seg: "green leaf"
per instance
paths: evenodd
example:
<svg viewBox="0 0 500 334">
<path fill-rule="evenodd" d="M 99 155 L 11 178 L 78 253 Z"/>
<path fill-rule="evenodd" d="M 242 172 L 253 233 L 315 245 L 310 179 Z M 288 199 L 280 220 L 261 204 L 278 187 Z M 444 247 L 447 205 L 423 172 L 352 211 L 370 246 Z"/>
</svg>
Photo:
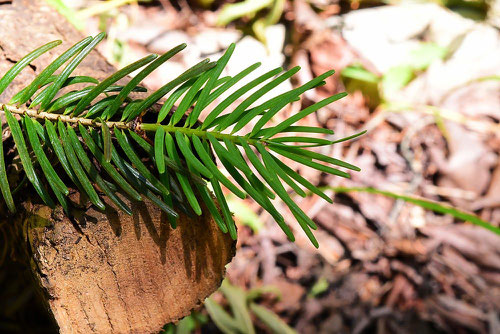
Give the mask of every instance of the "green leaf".
<svg viewBox="0 0 500 334">
<path fill-rule="evenodd" d="M 107 112 L 107 119 L 112 118 L 118 110 L 132 90 L 134 88 L 145 78 L 152 72 L 169 59 L 178 53 L 186 47 L 186 44 L 183 43 L 172 49 L 167 52 L 154 61 L 145 68 L 130 81 L 118 95 L 112 104 Z"/>
<path fill-rule="evenodd" d="M 178 146 L 186 161 L 190 163 L 193 168 L 200 173 L 208 178 L 214 177 L 207 167 L 205 167 L 193 153 L 188 143 L 189 139 L 183 135 L 179 132 L 175 132 L 175 138 Z"/>
<path fill-rule="evenodd" d="M 286 192 L 282 185 L 279 181 L 277 175 L 273 173 L 270 173 L 271 175 L 270 185 L 277 194 L 285 203 L 290 209 L 292 213 L 297 220 L 299 224 L 306 234 L 309 239 L 317 249 L 319 245 L 316 239 L 308 227 L 315 228 L 317 227 L 312 220 L 297 206 Z M 275 165 L 271 155 L 267 152 L 263 146 L 257 143 L 256 147 L 261 154 L 265 164 L 269 171 L 273 171 L 275 167 L 273 166 Z"/>
<path fill-rule="evenodd" d="M 95 190 L 79 162 L 76 154 L 68 136 L 68 134 L 64 124 L 60 119 L 58 122 L 58 128 L 62 143 L 63 147 L 69 162 L 77 178 L 89 199 L 98 209 L 104 211 L 106 207 L 102 201 L 97 194 Z"/>
<path fill-rule="evenodd" d="M 182 118 L 186 113 L 189 107 L 191 107 L 194 101 L 194 98 L 198 91 L 201 87 L 209 78 L 211 71 L 208 71 L 200 75 L 190 88 L 173 114 L 169 122 L 170 125 L 176 125 Z"/>
<path fill-rule="evenodd" d="M 101 130 L 103 139 L 104 147 L 104 160 L 109 163 L 111 160 L 111 147 L 112 147 L 110 130 L 106 122 L 102 121 L 101 122 Z"/>
<path fill-rule="evenodd" d="M 367 129 L 356 134 L 343 138 L 333 141 L 332 144 L 334 144 L 350 140 L 358 137 L 366 133 L 367 131 Z"/>
<path fill-rule="evenodd" d="M 307 133 L 311 133 L 326 134 L 333 135 L 334 131 L 332 130 L 318 127 L 304 126 L 290 126 L 282 131 L 281 132 L 283 133 L 288 132 Z M 258 135 L 259 134 L 255 135 L 258 136 Z"/>
<path fill-rule="evenodd" d="M 171 90 L 182 83 L 191 79 L 210 69 L 215 66 L 215 63 L 210 63 L 209 59 L 205 59 L 183 73 L 175 79 L 169 82 L 153 93 L 149 96 L 128 115 L 123 115 L 121 121 L 125 120 L 129 121 L 138 116 L 145 110 L 151 106 L 159 100 L 166 94 Z"/>
<path fill-rule="evenodd" d="M 208 168 L 215 178 L 218 180 L 232 192 L 237 196 L 244 199 L 246 195 L 239 189 L 220 172 L 218 168 L 212 160 L 198 137 L 194 136 L 193 135 L 192 140 L 195 149 L 204 165 Z"/>
<path fill-rule="evenodd" d="M 119 186 L 129 195 L 136 201 L 141 201 L 142 199 L 140 195 L 117 171 L 105 157 L 103 153 L 99 148 L 88 132 L 82 124 L 79 124 L 79 131 L 86 145 L 104 169 L 108 174 L 114 181 Z M 113 146 L 112 142 L 109 142 L 109 152 L 111 157 L 113 154 Z M 103 143 L 107 142 L 103 137 Z M 107 146 L 103 145 L 104 149 Z"/>
<path fill-rule="evenodd" d="M 176 173 L 177 178 L 180 184 L 189 203 L 197 215 L 201 215 L 202 211 L 200 206 L 193 191 L 190 183 L 188 179 L 184 174 L 180 173 Z M 173 160 L 180 165 L 181 163 L 173 138 L 169 133 L 165 133 L 165 143 L 169 157 Z"/>
<path fill-rule="evenodd" d="M 356 171 L 362 170 L 358 167 L 343 161 L 315 152 L 292 146 L 284 145 L 277 145 L 270 143 L 269 148 L 279 154 L 278 150 L 284 150 L 305 157 L 329 163 Z"/>
<path fill-rule="evenodd" d="M 238 332 L 238 325 L 237 321 L 230 316 L 220 305 L 210 298 L 207 298 L 204 304 L 207 311 L 219 330 L 221 330 L 225 334 L 233 334 Z"/>
<path fill-rule="evenodd" d="M 246 112 L 245 116 L 237 123 L 232 132 L 233 133 L 237 132 L 258 115 L 259 115 L 267 109 L 271 109 L 258 120 L 251 133 L 250 138 L 261 129 L 266 123 L 270 121 L 275 114 L 288 104 L 298 99 L 300 95 L 306 91 L 314 88 L 323 82 L 322 81 L 336 72 L 332 70 L 326 72 L 303 85 L 288 92 L 281 94 L 254 108 Z"/>
<path fill-rule="evenodd" d="M 223 233 L 227 233 L 228 231 L 227 226 L 225 225 L 221 215 L 220 214 L 218 209 L 210 193 L 206 186 L 198 185 L 200 184 L 195 184 L 196 187 L 201 198 L 205 204 L 216 223 Z"/>
<path fill-rule="evenodd" d="M 165 130 L 160 126 L 157 130 L 155 134 L 154 144 L 155 156 L 155 160 L 158 171 L 161 174 L 165 173 L 165 161 L 164 157 L 165 147 Z"/>
<path fill-rule="evenodd" d="M 167 98 L 159 112 L 158 115 L 157 123 L 161 123 L 168 115 L 177 100 L 193 85 L 196 80 L 195 79 L 191 79 L 183 84 L 178 88 Z"/>
<path fill-rule="evenodd" d="M 283 156 L 300 163 L 323 172 L 347 178 L 350 178 L 350 175 L 347 173 L 328 166 L 323 165 L 312 161 L 298 154 L 289 152 L 285 150 L 281 149 L 277 147 L 273 147 L 272 150 L 282 155 Z"/>
<path fill-rule="evenodd" d="M 434 61 L 438 59 L 443 59 L 447 56 L 448 52 L 448 48 L 440 46 L 434 43 L 422 43 L 422 45 L 417 49 L 411 52 L 410 56 L 409 63 L 413 69 L 420 71 L 424 70 Z"/>
<path fill-rule="evenodd" d="M 73 111 L 73 115 L 76 116 L 80 115 L 84 110 L 99 94 L 103 93 L 105 89 L 122 78 L 126 76 L 136 70 L 142 67 L 158 57 L 156 54 L 152 54 L 141 59 L 133 63 L 114 73 L 100 83 L 96 86 L 83 98 L 79 102 Z"/>
<path fill-rule="evenodd" d="M 398 65 L 390 68 L 384 75 L 382 79 L 382 89 L 385 96 L 389 96 L 393 94 L 404 87 L 415 77 L 413 68 L 408 65 Z"/>
<path fill-rule="evenodd" d="M 368 82 L 377 84 L 380 80 L 380 78 L 373 73 L 367 70 L 363 67 L 359 65 L 352 65 L 344 68 L 341 73 L 341 76 L 345 78 L 356 79 L 356 80 Z"/>
<path fill-rule="evenodd" d="M 228 62 L 235 48 L 235 43 L 231 43 L 231 44 L 221 58 L 217 62 L 215 67 L 209 71 L 210 78 L 206 85 L 203 89 L 199 98 L 193 110 L 189 116 L 189 121 L 188 126 L 191 127 L 195 124 L 203 109 L 209 99 L 209 96 L 213 88 L 215 88 L 217 80 Z"/>
<path fill-rule="evenodd" d="M 321 197 L 325 200 L 330 203 L 333 203 L 333 200 L 329 197 L 317 187 L 315 186 L 300 175 L 281 161 L 275 157 L 273 157 L 275 162 L 292 178 L 305 187 L 305 188 Z"/>
<path fill-rule="evenodd" d="M 70 166 L 70 165 L 60 141 L 58 137 L 54 126 L 49 120 L 45 120 L 45 128 L 47 132 L 48 137 L 53 150 L 66 173 L 70 177 L 71 181 L 75 184 L 82 193 L 85 193 L 81 184 L 78 180 L 76 175 Z"/>
<path fill-rule="evenodd" d="M 205 181 L 200 177 L 192 173 L 184 167 L 177 164 L 172 160 L 166 156 L 164 156 L 165 160 L 166 167 L 170 168 L 175 172 L 179 172 L 188 175 L 192 181 L 196 183 L 205 184 Z M 143 138 L 138 135 L 133 131 L 130 130 L 129 133 L 132 138 L 136 141 L 143 150 L 147 152 L 150 157 L 154 160 L 155 158 L 154 147 L 150 144 Z"/>
<path fill-rule="evenodd" d="M 254 64 L 243 70 L 233 77 L 231 78 L 220 87 L 216 89 L 213 93 L 210 94 L 207 100 L 203 105 L 201 108 L 204 109 L 218 97 L 225 92 L 231 87 L 232 87 L 241 80 L 249 74 L 259 67 L 260 67 L 261 63 L 260 64 L 259 62 Z"/>
<path fill-rule="evenodd" d="M 56 172 L 53 168 L 44 151 L 41 145 L 37 134 L 35 128 L 34 121 L 28 116 L 24 116 L 24 122 L 29 141 L 35 154 L 36 158 L 42 169 L 50 185 L 55 187 L 54 191 L 56 189 L 66 196 L 69 194 L 69 190 L 64 183 L 59 177 Z"/>
<path fill-rule="evenodd" d="M 61 44 L 63 41 L 57 40 L 46 44 L 36 49 L 25 56 L 9 69 L 5 74 L 0 80 L 0 94 L 4 92 L 4 91 L 9 85 L 25 67 L 29 65 L 32 61 L 40 56 L 49 50 Z"/>
<path fill-rule="evenodd" d="M 86 56 L 96 47 L 98 43 L 102 41 L 106 35 L 103 31 L 90 41 L 90 43 L 84 47 L 82 51 L 75 56 L 57 78 L 53 84 L 49 87 L 47 93 L 41 102 L 41 110 L 46 109 L 59 90 L 60 90 L 71 74 Z"/>
<path fill-rule="evenodd" d="M 299 120 L 304 118 L 308 115 L 329 104 L 340 99 L 341 98 L 346 96 L 346 93 L 341 93 L 334 95 L 318 102 L 306 108 L 294 115 L 290 117 L 278 125 L 274 127 L 270 131 L 266 133 L 266 139 L 271 137 L 292 125 Z"/>
<path fill-rule="evenodd" d="M 214 178 L 211 180 L 211 184 L 220 207 L 228 230 L 232 239 L 235 240 L 237 239 L 237 235 L 236 226 L 234 220 L 230 211 L 225 197 L 220 186 L 219 181 Z"/>
<path fill-rule="evenodd" d="M 137 169 L 141 175 L 142 175 L 165 195 L 169 195 L 169 190 L 155 177 L 143 163 L 135 152 L 130 144 L 126 138 L 126 135 L 122 131 L 115 127 L 114 132 L 116 138 L 120 146 L 128 158 Z"/>
<path fill-rule="evenodd" d="M 129 215 L 132 215 L 132 211 L 123 200 L 114 193 L 109 187 L 106 182 L 99 174 L 97 170 L 91 162 L 83 148 L 73 128 L 68 124 L 67 129 L 70 140 L 74 150 L 83 167 L 87 173 L 112 202 L 116 204 L 120 209 Z"/>
<path fill-rule="evenodd" d="M 238 117 L 244 113 L 246 109 L 261 97 L 277 86 L 291 77 L 299 71 L 301 67 L 297 66 L 277 77 L 252 94 L 240 104 L 239 104 L 226 120 L 217 126 L 216 130 L 221 131 L 225 129 L 235 122 L 238 118 Z M 235 133 L 234 129 L 231 133 Z"/>
<path fill-rule="evenodd" d="M 255 303 L 250 303 L 250 308 L 253 313 L 267 326 L 271 329 L 273 333 L 278 334 L 293 334 L 298 333 L 290 327 L 272 311 L 266 308 Z"/>
<path fill-rule="evenodd" d="M 33 121 L 27 116 L 24 116 L 24 122 L 25 128 L 30 142 L 36 157 L 49 184 L 59 202 L 63 208 L 64 212 L 69 213 L 69 208 L 65 196 L 69 195 L 69 191 L 63 182 L 58 176 L 52 167 L 44 152 L 39 140 L 38 136 L 34 127 Z"/>
<path fill-rule="evenodd" d="M 299 143 L 311 143 L 324 146 L 325 145 L 331 145 L 332 141 L 326 139 L 313 137 L 293 136 L 282 136 L 284 137 L 280 137 L 274 138 L 270 140 L 271 142 L 282 143 L 290 142 Z"/>
<path fill-rule="evenodd" d="M 217 116 L 221 113 L 231 104 L 244 94 L 258 85 L 279 73 L 283 70 L 279 67 L 264 74 L 253 80 L 234 92 L 228 97 L 221 102 L 217 107 L 213 109 L 211 113 L 207 116 L 202 125 L 201 128 L 203 130 L 210 128 L 213 122 Z"/>
<path fill-rule="evenodd" d="M 86 76 L 74 76 L 76 77 L 71 77 L 66 80 L 63 84 L 62 87 L 66 87 L 74 84 L 85 83 L 99 84 L 99 81 L 93 78 Z M 49 86 L 42 90 L 39 94 L 34 97 L 29 107 L 30 109 L 35 107 L 41 103 L 42 101 L 50 91 L 51 86 Z M 44 83 L 47 84 L 56 80 L 58 76 L 52 76 Z"/>
<path fill-rule="evenodd" d="M 224 5 L 217 18 L 217 25 L 223 26 L 241 17 L 248 15 L 254 14 L 260 10 L 270 6 L 274 2 L 271 0 L 246 0 L 241 2 L 230 4 Z"/>
<path fill-rule="evenodd" d="M 85 46 L 91 42 L 92 37 L 87 37 L 82 40 L 74 45 L 62 54 L 42 71 L 29 85 L 20 92 L 14 96 L 10 103 L 15 104 L 13 103 L 23 104 L 30 99 L 33 95 L 44 83 L 47 79 L 69 59 L 82 50 Z"/>
<path fill-rule="evenodd" d="M 232 311 L 241 333 L 251 334 L 255 332 L 246 301 L 246 296 L 244 291 L 240 288 L 230 284 L 227 280 L 224 280 L 220 288 L 221 292 L 224 294 L 230 305 Z"/>
<path fill-rule="evenodd" d="M 3 142 L 3 138 L 0 142 L 0 189 L 3 197 L 10 212 L 13 213 L 16 211 L 16 208 L 13 200 L 8 181 L 4 155 Z"/>
<path fill-rule="evenodd" d="M 210 142 L 215 151 L 219 157 L 220 158 L 224 158 L 230 162 L 233 165 L 239 169 L 245 172 L 251 173 L 251 171 L 247 165 L 235 156 L 226 150 L 213 135 L 207 132 L 207 138 Z"/>
<path fill-rule="evenodd" d="M 155 189 L 155 192 L 159 193 L 161 192 L 157 189 L 146 179 L 136 170 L 120 157 L 114 148 L 112 151 L 112 160 L 113 162 L 123 174 L 126 179 L 142 194 L 157 206 L 169 216 L 169 217 L 178 218 L 178 214 L 168 205 L 163 201 L 156 196 L 154 194 L 149 188 Z"/>
<path fill-rule="evenodd" d="M 36 191 L 42 199 L 49 207 L 54 208 L 54 203 L 51 198 L 44 186 L 41 183 L 35 171 L 25 143 L 22 131 L 18 122 L 9 110 L 4 106 L 4 110 L 9 128 L 11 130 L 13 139 L 26 175 L 31 183 L 32 183 Z"/>
</svg>

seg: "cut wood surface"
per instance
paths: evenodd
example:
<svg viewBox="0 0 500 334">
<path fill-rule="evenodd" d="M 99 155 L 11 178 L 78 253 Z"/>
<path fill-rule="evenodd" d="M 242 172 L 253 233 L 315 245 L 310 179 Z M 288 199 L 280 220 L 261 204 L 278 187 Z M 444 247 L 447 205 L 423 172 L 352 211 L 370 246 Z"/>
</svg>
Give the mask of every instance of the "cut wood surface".
<svg viewBox="0 0 500 334">
<path fill-rule="evenodd" d="M 147 202 L 131 203 L 134 213 L 132 217 L 112 209 L 112 204 L 104 214 L 91 208 L 77 213 L 77 219 L 71 220 L 64 216 L 60 209 L 53 210 L 43 205 L 33 204 L 27 195 L 24 205 L 25 210 L 18 214 L 16 223 L 26 223 L 29 252 L 32 256 L 34 274 L 40 284 L 48 306 L 56 321 L 61 333 L 149 333 L 158 332 L 164 324 L 185 317 L 219 286 L 225 274 L 225 266 L 233 257 L 235 250 L 235 242 L 221 232 L 208 214 L 191 218 L 181 214 L 176 229 L 171 228 L 166 217 L 158 208 Z M 65 49 L 83 37 L 57 13 L 42 1 L 30 0 L 0 2 L 0 74 L 4 72 L 23 56 L 35 48 L 52 40 L 61 39 L 64 43 L 32 63 L 0 97 L 0 101 L 7 101 L 16 92 L 27 84 L 48 64 Z M 101 79 L 107 76 L 115 70 L 99 53 L 93 51 L 81 64 L 75 74 L 92 76 Z"/>
</svg>

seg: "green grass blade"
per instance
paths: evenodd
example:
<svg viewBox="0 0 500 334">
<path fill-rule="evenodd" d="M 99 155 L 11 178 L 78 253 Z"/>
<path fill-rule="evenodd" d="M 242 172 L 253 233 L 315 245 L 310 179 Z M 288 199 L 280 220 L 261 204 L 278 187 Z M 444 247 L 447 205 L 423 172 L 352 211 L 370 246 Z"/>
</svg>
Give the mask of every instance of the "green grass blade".
<svg viewBox="0 0 500 334">
<path fill-rule="evenodd" d="M 206 150 L 198 137 L 194 136 L 192 138 L 193 145 L 201 160 L 204 164 L 210 171 L 213 175 L 213 177 L 220 181 L 225 186 L 232 192 L 237 196 L 242 199 L 246 197 L 244 192 L 239 189 L 220 172 L 218 168 L 212 160 L 210 156 Z"/>
<path fill-rule="evenodd" d="M 334 95 L 316 103 L 304 109 L 296 114 L 292 116 L 273 128 L 273 130 L 266 133 L 266 139 L 271 137 L 285 129 L 301 119 L 323 107 L 346 96 L 348 93 L 340 93 L 335 95 Z"/>
<path fill-rule="evenodd" d="M 133 63 L 114 73 L 104 80 L 99 84 L 90 92 L 83 98 L 82 98 L 73 111 L 73 115 L 76 116 L 80 115 L 84 110 L 99 94 L 103 93 L 105 89 L 119 80 L 136 70 L 142 67 L 158 57 L 156 54 L 152 54 L 141 59 Z"/>
<path fill-rule="evenodd" d="M 118 95 L 111 106 L 109 108 L 107 112 L 108 119 L 115 115 L 119 108 L 123 103 L 132 90 L 134 88 L 145 78 L 152 72 L 169 59 L 178 53 L 186 47 L 186 44 L 183 43 L 172 49 L 167 52 L 155 60 L 134 77 L 124 88 Z"/>
<path fill-rule="evenodd" d="M 12 133 L 12 136 L 18 152 L 22 164 L 27 177 L 34 187 L 36 191 L 42 199 L 49 207 L 54 208 L 54 203 L 51 198 L 47 191 L 36 174 L 24 140 L 23 133 L 19 124 L 16 119 L 8 109 L 4 106 L 4 110 L 6 117 L 8 125 Z"/>
<path fill-rule="evenodd" d="M 231 104 L 247 92 L 260 84 L 265 81 L 274 76 L 282 71 L 281 66 L 264 74 L 246 84 L 242 87 L 234 92 L 211 111 L 204 121 L 202 126 L 202 130 L 204 130 L 211 127 L 212 123 L 216 118 L 220 114 Z"/>
<path fill-rule="evenodd" d="M 500 228 L 491 224 L 481 219 L 476 215 L 460 210 L 449 205 L 425 199 L 413 196 L 404 195 L 369 187 L 323 187 L 320 189 L 331 190 L 337 193 L 362 192 L 381 195 L 392 198 L 403 200 L 407 202 L 438 213 L 451 215 L 452 217 L 472 223 L 500 235 Z"/>
<path fill-rule="evenodd" d="M 88 196 L 90 201 L 100 210 L 104 211 L 106 207 L 98 195 L 79 162 L 75 152 L 68 136 L 67 131 L 63 122 L 59 120 L 58 123 L 58 127 L 59 133 L 65 153 L 78 181 L 79 181 L 83 189 L 85 194 Z"/>
<path fill-rule="evenodd" d="M 198 216 L 202 214 L 202 211 L 188 179 L 184 174 L 180 173 L 176 173 L 176 176 L 179 182 L 190 205 L 194 211 Z M 174 140 L 170 133 L 166 133 L 165 138 L 165 143 L 169 157 L 173 160 L 180 165 L 181 161 L 175 146 Z"/>
<path fill-rule="evenodd" d="M 49 88 L 47 93 L 41 102 L 41 110 L 46 109 L 59 90 L 63 87 L 64 83 L 66 82 L 70 75 L 87 55 L 96 47 L 98 43 L 102 41 L 106 35 L 103 31 L 90 41 L 91 42 L 86 45 L 81 52 L 76 55 L 69 63 L 57 78 L 53 84 Z"/>
<path fill-rule="evenodd" d="M 10 189 L 8 181 L 5 160 L 4 158 L 3 139 L 0 143 L 0 189 L 3 197 L 6 203 L 8 210 L 13 214 L 16 210 L 16 209 Z"/>
<path fill-rule="evenodd" d="M 212 178 L 213 174 L 209 170 L 209 169 L 205 167 L 193 153 L 188 143 L 189 139 L 183 135 L 179 132 L 175 132 L 175 138 L 178 146 L 186 161 L 190 163 L 195 170 L 208 178 Z"/>
<path fill-rule="evenodd" d="M 203 89 L 197 103 L 194 108 L 189 117 L 189 122 L 188 126 L 191 127 L 195 125 L 196 121 L 199 117 L 204 106 L 207 105 L 207 101 L 209 100 L 209 96 L 213 88 L 215 87 L 217 79 L 218 79 L 229 60 L 235 48 L 235 43 L 232 43 L 223 55 L 217 62 L 217 64 L 210 72 L 210 78 L 206 85 Z"/>
<path fill-rule="evenodd" d="M 25 56 L 9 69 L 5 74 L 0 80 L 0 93 L 1 95 L 4 91 L 17 76 L 20 72 L 34 60 L 49 50 L 61 44 L 63 41 L 58 40 L 46 44 L 36 49 Z"/>
<path fill-rule="evenodd" d="M 15 95 L 11 101 L 11 103 L 23 104 L 27 102 L 33 95 L 44 83 L 48 78 L 68 60 L 83 49 L 86 45 L 90 43 L 93 37 L 87 37 L 77 43 L 70 48 L 62 54 L 42 71 L 31 83 L 19 93 Z"/>
<path fill-rule="evenodd" d="M 110 162 L 106 160 L 103 153 L 89 134 L 85 127 L 81 124 L 79 124 L 79 131 L 89 150 L 90 150 L 97 160 L 108 174 L 116 183 L 119 186 L 132 198 L 137 201 L 141 201 L 142 199 L 140 195 L 117 171 L 111 164 Z M 109 150 L 111 157 L 113 154 L 113 145 L 111 141 Z"/>
</svg>

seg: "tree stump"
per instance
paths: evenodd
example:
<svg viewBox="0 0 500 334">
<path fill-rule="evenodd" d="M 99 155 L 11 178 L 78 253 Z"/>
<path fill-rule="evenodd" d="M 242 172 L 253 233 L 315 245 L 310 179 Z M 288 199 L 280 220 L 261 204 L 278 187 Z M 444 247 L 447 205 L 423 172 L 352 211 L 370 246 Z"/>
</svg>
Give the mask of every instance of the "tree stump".
<svg viewBox="0 0 500 334">
<path fill-rule="evenodd" d="M 230 262 L 235 252 L 235 243 L 228 235 L 221 232 L 208 213 L 198 217 L 189 217 L 180 213 L 177 229 L 170 228 L 166 215 L 148 201 L 131 203 L 134 213 L 132 217 L 117 211 L 104 197 L 109 209 L 104 213 L 90 208 L 75 212 L 75 218 L 71 220 L 65 216 L 60 208 L 53 210 L 39 203 L 38 199 L 22 198 L 23 204 L 18 206 L 20 210 L 11 223 L 26 227 L 20 237 L 30 261 L 33 274 L 41 289 L 43 298 L 61 333 L 149 333 L 158 332 L 164 324 L 177 320 L 187 315 L 218 288 L 224 276 L 226 264 Z M 83 37 L 57 13 L 42 1 L 30 0 L 10 1 L 0 3 L 0 73 L 4 73 L 15 62 L 36 47 L 52 40 L 61 39 L 64 44 L 35 61 L 0 98 L 5 102 L 66 48 Z M 89 75 L 101 79 L 107 76 L 115 70 L 99 53 L 93 51 L 74 73 L 80 75 Z"/>
</svg>

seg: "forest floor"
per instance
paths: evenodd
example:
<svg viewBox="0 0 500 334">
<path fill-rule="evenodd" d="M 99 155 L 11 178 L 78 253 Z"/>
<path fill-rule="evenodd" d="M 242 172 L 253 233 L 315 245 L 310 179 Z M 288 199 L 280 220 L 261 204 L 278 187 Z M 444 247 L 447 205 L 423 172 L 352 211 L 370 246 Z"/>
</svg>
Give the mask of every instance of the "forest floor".
<svg viewBox="0 0 500 334">
<path fill-rule="evenodd" d="M 450 216 L 438 213 L 390 196 L 399 194 L 446 203 L 476 215 L 495 226 L 500 226 L 500 35 L 497 15 L 483 21 L 474 21 L 435 4 L 382 6 L 353 10 L 360 3 L 345 4 L 327 0 L 286 2 L 280 22 L 264 30 L 265 44 L 235 28 L 235 23 L 222 28 L 216 25 L 219 11 L 197 9 L 184 1 L 174 2 L 162 1 L 122 7 L 99 15 L 90 15 L 84 26 L 84 33 L 92 34 L 105 27 L 109 37 L 100 50 L 115 65 L 122 66 L 149 53 L 162 53 L 183 42 L 189 44 L 185 51 L 148 78 L 146 85 L 154 90 L 206 56 L 216 60 L 231 42 L 236 42 L 236 49 L 226 74 L 233 75 L 254 62 L 263 62 L 262 71 L 279 66 L 288 68 L 299 64 L 302 69 L 292 80 L 278 87 L 275 94 L 331 69 L 338 71 L 333 79 L 295 103 L 275 121 L 325 97 L 346 90 L 350 93 L 347 97 L 307 117 L 302 125 L 320 126 L 335 130 L 335 139 L 366 130 L 367 134 L 355 140 L 337 144 L 320 152 L 359 166 L 363 171 L 352 173 L 352 179 L 344 179 L 301 168 L 299 173 L 313 183 L 321 186 L 335 199 L 332 205 L 316 197 L 296 198 L 299 205 L 319 226 L 316 234 L 321 248 L 315 249 L 296 227 L 297 242 L 290 243 L 269 215 L 259 211 L 254 201 L 232 198 L 230 202 L 239 224 L 238 253 L 228 268 L 228 281 L 246 291 L 262 287 L 272 292 L 260 295 L 258 302 L 271 310 L 299 333 L 500 333 L 500 238 L 492 232 Z M 366 187 L 387 191 L 385 195 L 369 193 Z M 204 323 L 203 331 L 215 330 L 213 323 Z M 255 320 L 258 331 L 267 331 L 263 323 Z M 221 294 L 214 297 L 219 303 L 226 304 Z M 237 25 L 249 25 L 244 18 Z"/>
</svg>

